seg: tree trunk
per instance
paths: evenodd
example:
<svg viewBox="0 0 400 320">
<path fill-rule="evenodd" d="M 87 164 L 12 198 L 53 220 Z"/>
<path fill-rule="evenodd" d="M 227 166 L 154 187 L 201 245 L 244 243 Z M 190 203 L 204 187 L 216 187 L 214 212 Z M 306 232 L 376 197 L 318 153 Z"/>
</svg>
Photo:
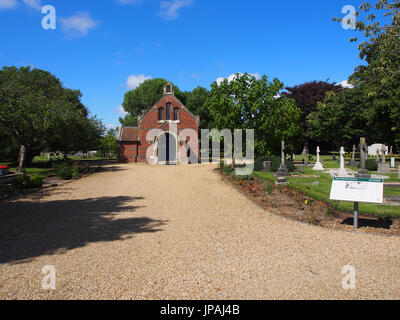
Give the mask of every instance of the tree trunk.
<svg viewBox="0 0 400 320">
<path fill-rule="evenodd" d="M 26 151 L 26 147 L 23 145 L 22 144 L 20 150 L 19 154 L 18 165 L 17 171 L 24 172 L 25 172 L 25 167 Z"/>
</svg>

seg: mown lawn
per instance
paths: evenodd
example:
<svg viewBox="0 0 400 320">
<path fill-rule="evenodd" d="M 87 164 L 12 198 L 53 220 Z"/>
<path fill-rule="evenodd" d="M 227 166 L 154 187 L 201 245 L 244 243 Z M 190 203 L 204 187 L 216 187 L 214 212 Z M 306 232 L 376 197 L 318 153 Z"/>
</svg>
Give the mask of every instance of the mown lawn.
<svg viewBox="0 0 400 320">
<path fill-rule="evenodd" d="M 288 179 L 290 188 L 300 192 L 303 192 L 313 199 L 320 200 L 326 202 L 331 201 L 329 200 L 332 182 L 332 178 L 329 174 L 321 173 L 312 170 L 312 168 L 306 167 L 304 173 L 295 173 L 300 177 L 289 177 Z M 372 204 L 360 203 L 359 209 L 361 214 L 371 215 L 377 217 L 400 218 L 400 207 Z M 354 204 L 350 202 L 340 202 L 338 205 L 338 209 L 344 211 L 353 212 Z M 273 173 L 260 172 L 256 172 L 255 175 L 264 179 L 275 182 L 276 178 Z M 385 196 L 400 196 L 400 188 L 385 188 L 384 191 Z M 325 162 L 326 167 L 330 167 L 334 168 L 339 167 L 333 162 Z M 396 174 L 393 174 L 390 181 L 400 182 Z M 311 184 L 317 181 L 319 182 L 319 186 Z M 316 177 L 302 177 L 300 176 L 310 176 L 312 175 Z"/>
</svg>

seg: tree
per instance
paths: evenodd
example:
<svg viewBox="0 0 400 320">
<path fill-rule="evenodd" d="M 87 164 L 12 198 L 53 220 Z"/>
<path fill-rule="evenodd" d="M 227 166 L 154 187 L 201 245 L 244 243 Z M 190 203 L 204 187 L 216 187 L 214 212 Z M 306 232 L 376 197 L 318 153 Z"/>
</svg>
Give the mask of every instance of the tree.
<svg viewBox="0 0 400 320">
<path fill-rule="evenodd" d="M 128 113 L 124 118 L 120 117 L 119 120 L 121 125 L 127 127 L 137 127 L 138 125 L 138 118 L 133 116 L 131 115 L 133 114 Z"/>
<path fill-rule="evenodd" d="M 379 52 L 376 56 L 379 62 L 370 66 L 375 72 L 381 73 L 386 81 L 400 76 L 400 43 L 399 39 L 400 35 L 400 0 L 378 0 L 373 3 L 369 1 L 361 4 L 356 14 L 357 20 L 355 25 L 357 30 L 363 33 L 366 40 L 361 42 L 358 47 L 360 51 L 360 56 L 362 60 L 373 45 L 378 44 Z M 342 18 L 334 18 L 334 21 L 342 22 Z M 351 42 L 357 42 L 359 38 L 351 38 Z"/>
<path fill-rule="evenodd" d="M 195 115 L 200 116 L 200 129 L 213 129 L 213 120 L 208 110 L 206 103 L 207 100 L 210 96 L 210 92 L 205 88 L 199 86 L 190 92 L 185 92 L 187 96 L 186 99 L 186 107 Z"/>
<path fill-rule="evenodd" d="M 357 67 L 354 73 L 350 78 L 350 82 L 359 89 L 362 94 L 363 98 L 360 103 L 363 108 L 368 107 L 363 113 L 366 121 L 366 136 L 369 135 L 371 140 L 375 142 L 380 142 L 393 145 L 400 149 L 400 43 L 399 39 L 400 35 L 400 16 L 399 12 L 400 8 L 400 0 L 386 1 L 388 0 L 378 0 L 373 3 L 367 2 L 360 5 L 359 10 L 356 14 L 358 20 L 356 23 L 356 29 L 364 34 L 366 40 L 359 45 L 360 54 L 360 58 L 365 60 L 368 64 Z M 379 15 L 383 15 L 384 19 L 378 19 Z M 357 41 L 357 38 L 352 38 L 351 41 Z M 338 17 L 333 20 L 342 21 Z M 363 13 L 368 14 L 363 18 Z"/>
<path fill-rule="evenodd" d="M 115 129 L 111 129 L 107 132 L 106 136 L 101 139 L 99 150 L 102 156 L 106 156 L 110 158 L 116 155 L 118 151 L 118 145 L 117 136 L 116 138 L 117 133 Z"/>
<path fill-rule="evenodd" d="M 355 144 L 359 143 L 361 137 L 365 137 L 368 129 L 365 115 L 368 109 L 367 102 L 363 95 L 363 91 L 358 88 L 354 88 L 336 92 L 329 92 L 323 102 L 319 102 L 316 111 L 309 114 L 308 119 L 308 132 L 311 138 L 318 140 L 320 142 L 324 142 L 338 150 L 342 146 L 350 147 Z"/>
<path fill-rule="evenodd" d="M 123 107 L 125 111 L 129 112 L 131 118 L 126 119 L 129 123 L 133 123 L 132 118 L 138 119 L 136 118 L 141 115 L 143 110 L 148 111 L 163 95 L 163 88 L 168 82 L 167 80 L 159 78 L 155 79 L 146 80 L 135 89 L 131 90 L 126 93 L 124 98 Z M 186 104 L 186 94 L 180 91 L 178 87 L 174 86 L 174 93 L 177 98 L 180 99 L 182 103 Z"/>
<path fill-rule="evenodd" d="M 0 72 L 0 126 L 22 146 L 24 151 L 20 160 L 20 169 L 23 169 L 24 163 L 29 164 L 35 156 L 45 149 L 61 150 L 65 152 L 84 148 L 90 140 L 93 122 L 88 119 L 88 111 L 80 101 L 81 95 L 79 90 L 65 89 L 59 79 L 46 71 L 24 67 L 20 68 L 12 67 L 4 67 Z"/>
<path fill-rule="evenodd" d="M 302 128 L 303 135 L 302 138 L 304 146 L 304 151 L 317 146 L 317 142 L 311 140 L 309 134 L 307 118 L 309 114 L 317 110 L 317 104 L 325 99 L 327 92 L 338 92 L 344 89 L 343 87 L 334 83 L 332 83 L 321 81 L 314 81 L 312 82 L 308 82 L 303 84 L 285 88 L 288 91 L 281 94 L 286 97 L 294 99 L 296 103 L 297 107 L 301 109 L 302 112 L 300 120 L 300 124 Z"/>
<path fill-rule="evenodd" d="M 284 88 L 284 84 L 275 78 L 271 83 L 265 75 L 258 81 L 254 76 L 247 74 L 237 74 L 233 81 L 225 80 L 219 84 L 215 81 L 211 86 L 211 93 L 210 97 L 206 102 L 209 111 L 214 120 L 217 130 L 228 129 L 232 130 L 239 129 L 255 129 L 255 156 L 264 155 L 270 153 L 279 153 L 281 145 L 281 141 L 285 140 L 289 145 L 293 145 L 298 138 L 301 132 L 299 124 L 301 112 L 293 100 L 279 95 L 280 91 Z"/>
</svg>

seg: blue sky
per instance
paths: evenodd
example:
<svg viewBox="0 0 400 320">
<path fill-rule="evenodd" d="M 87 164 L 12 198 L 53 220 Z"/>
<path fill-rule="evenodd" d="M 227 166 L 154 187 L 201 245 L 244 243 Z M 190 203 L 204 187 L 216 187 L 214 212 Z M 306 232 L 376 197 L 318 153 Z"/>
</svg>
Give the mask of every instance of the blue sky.
<svg viewBox="0 0 400 320">
<path fill-rule="evenodd" d="M 280 78 L 288 87 L 308 81 L 329 79 L 338 82 L 345 80 L 361 62 L 358 56 L 357 45 L 348 40 L 357 34 L 352 29 L 346 30 L 331 20 L 336 16 L 346 16 L 341 12 L 344 5 L 358 6 L 362 1 L 342 0 L 275 1 L 261 0 L 238 1 L 234 0 L 79 0 L 0 0 L 0 25 L 1 31 L 0 66 L 18 66 L 29 65 L 50 71 L 63 81 L 66 87 L 82 90 L 84 104 L 108 125 L 118 125 L 119 111 L 125 92 L 145 79 L 162 77 L 173 82 L 183 90 L 190 90 L 199 85 L 209 88 L 211 83 L 221 77 L 227 77 L 237 72 L 246 72 Z M 44 15 L 41 11 L 43 5 L 52 5 L 56 10 L 56 30 L 45 30 L 41 27 Z"/>
</svg>

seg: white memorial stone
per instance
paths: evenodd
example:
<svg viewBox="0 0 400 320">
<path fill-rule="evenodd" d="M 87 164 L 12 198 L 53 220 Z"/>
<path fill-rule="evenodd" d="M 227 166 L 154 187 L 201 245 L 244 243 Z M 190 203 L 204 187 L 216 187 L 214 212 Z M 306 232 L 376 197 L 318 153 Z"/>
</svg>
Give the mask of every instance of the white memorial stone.
<svg viewBox="0 0 400 320">
<path fill-rule="evenodd" d="M 317 147 L 317 161 L 313 168 L 313 170 L 317 171 L 321 171 L 325 170 L 321 162 L 320 161 L 320 149 L 321 148 Z"/>
<path fill-rule="evenodd" d="M 348 176 L 347 172 L 345 168 L 345 163 L 344 156 L 346 152 L 345 153 L 344 147 L 341 147 L 340 152 L 340 168 L 338 172 L 338 176 L 341 177 L 346 177 Z"/>
<path fill-rule="evenodd" d="M 395 158 L 391 158 L 391 168 L 395 168 Z"/>
<path fill-rule="evenodd" d="M 382 148 L 384 148 L 386 156 L 387 154 L 388 156 L 388 147 L 382 144 L 374 144 L 368 147 L 368 155 L 371 156 L 375 156 L 381 153 Z"/>
</svg>

